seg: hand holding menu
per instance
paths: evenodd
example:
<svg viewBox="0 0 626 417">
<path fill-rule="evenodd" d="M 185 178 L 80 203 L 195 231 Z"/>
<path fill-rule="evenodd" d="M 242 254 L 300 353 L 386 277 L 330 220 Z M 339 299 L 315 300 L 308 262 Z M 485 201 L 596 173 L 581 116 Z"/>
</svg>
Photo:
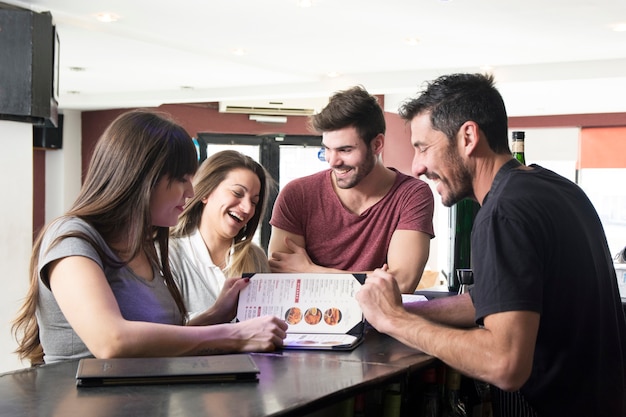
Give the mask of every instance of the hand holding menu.
<svg viewBox="0 0 626 417">
<path fill-rule="evenodd" d="M 237 319 L 241 321 L 265 315 L 274 315 L 286 321 L 289 326 L 284 344 L 285 349 L 324 349 L 351 350 L 362 341 L 364 324 L 362 311 L 354 296 L 364 282 L 365 274 L 332 273 L 328 274 L 300 273 L 260 273 L 244 275 L 250 278 L 249 285 L 240 293 L 237 314 Z"/>
</svg>

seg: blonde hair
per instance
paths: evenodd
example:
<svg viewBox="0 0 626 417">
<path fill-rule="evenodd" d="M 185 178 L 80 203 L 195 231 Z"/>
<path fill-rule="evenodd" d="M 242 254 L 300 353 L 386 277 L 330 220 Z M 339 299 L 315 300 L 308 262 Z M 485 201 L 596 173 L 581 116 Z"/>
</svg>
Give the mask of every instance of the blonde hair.
<svg viewBox="0 0 626 417">
<path fill-rule="evenodd" d="M 255 213 L 242 230 L 234 237 L 234 249 L 229 266 L 225 273 L 230 276 L 238 276 L 246 272 L 269 272 L 269 267 L 266 255 L 263 250 L 251 241 L 266 210 L 270 189 L 276 185 L 264 167 L 250 157 L 239 152 L 231 150 L 227 150 L 216 153 L 203 162 L 199 168 L 194 178 L 194 195 L 179 218 L 179 222 L 172 232 L 172 237 L 181 237 L 189 235 L 198 228 L 204 206 L 202 200 L 213 192 L 233 169 L 246 169 L 254 173 L 259 179 L 261 184 L 258 203 Z"/>
</svg>

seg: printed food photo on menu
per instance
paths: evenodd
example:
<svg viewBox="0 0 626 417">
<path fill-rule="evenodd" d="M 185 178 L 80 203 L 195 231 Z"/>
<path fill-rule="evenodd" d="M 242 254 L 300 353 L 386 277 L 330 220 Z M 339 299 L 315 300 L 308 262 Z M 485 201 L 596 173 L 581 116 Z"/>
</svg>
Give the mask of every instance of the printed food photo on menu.
<svg viewBox="0 0 626 417">
<path fill-rule="evenodd" d="M 324 316 L 324 320 L 327 324 L 332 326 L 337 324 L 341 321 L 342 315 L 341 311 L 337 308 L 330 308 L 325 311 Z"/>
<path fill-rule="evenodd" d="M 288 324 L 293 325 L 297 324 L 301 321 L 302 317 L 302 313 L 300 308 L 296 307 L 292 307 L 288 309 L 287 310 L 285 314 L 285 320 Z"/>
<path fill-rule="evenodd" d="M 322 318 L 322 314 L 321 310 L 315 307 L 314 307 L 307 309 L 305 313 L 304 319 L 307 324 L 314 325 L 318 324 L 321 320 Z"/>
</svg>

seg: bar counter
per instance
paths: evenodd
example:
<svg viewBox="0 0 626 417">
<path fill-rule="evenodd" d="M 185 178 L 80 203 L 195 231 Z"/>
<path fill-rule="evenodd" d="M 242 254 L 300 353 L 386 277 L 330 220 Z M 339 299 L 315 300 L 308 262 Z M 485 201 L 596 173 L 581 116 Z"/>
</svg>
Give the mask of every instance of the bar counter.
<svg viewBox="0 0 626 417">
<path fill-rule="evenodd" d="M 257 382 L 204 384 L 185 384 L 76 388 L 75 377 L 78 361 L 70 361 L 11 372 L 0 375 L 0 415 L 13 417 L 38 416 L 142 417 L 147 416 L 218 416 L 222 417 L 300 416 L 319 411 L 360 394 L 371 392 L 395 382 L 400 383 L 403 393 L 415 394 L 413 383 L 420 371 L 437 363 L 434 358 L 404 345 L 369 328 L 364 342 L 352 352 L 283 350 L 274 353 L 252 354 L 261 372 Z M 409 407 L 403 406 L 403 416 Z"/>
</svg>

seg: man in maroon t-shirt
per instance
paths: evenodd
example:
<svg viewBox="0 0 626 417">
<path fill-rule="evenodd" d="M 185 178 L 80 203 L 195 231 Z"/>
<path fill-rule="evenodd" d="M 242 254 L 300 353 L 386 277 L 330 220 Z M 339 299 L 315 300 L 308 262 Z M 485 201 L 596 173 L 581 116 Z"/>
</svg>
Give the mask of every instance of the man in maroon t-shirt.
<svg viewBox="0 0 626 417">
<path fill-rule="evenodd" d="M 325 157 L 331 169 L 291 181 L 281 191 L 274 206 L 271 219 L 272 231 L 269 245 L 270 265 L 273 272 L 369 272 L 386 264 L 395 276 L 402 291 L 406 293 L 415 292 L 429 255 L 430 240 L 434 235 L 432 220 L 434 207 L 432 190 L 425 182 L 384 166 L 380 157 L 384 144 L 385 125 L 384 114 L 375 97 L 359 86 L 332 95 L 327 107 L 311 118 L 312 126 L 322 134 Z"/>
</svg>

